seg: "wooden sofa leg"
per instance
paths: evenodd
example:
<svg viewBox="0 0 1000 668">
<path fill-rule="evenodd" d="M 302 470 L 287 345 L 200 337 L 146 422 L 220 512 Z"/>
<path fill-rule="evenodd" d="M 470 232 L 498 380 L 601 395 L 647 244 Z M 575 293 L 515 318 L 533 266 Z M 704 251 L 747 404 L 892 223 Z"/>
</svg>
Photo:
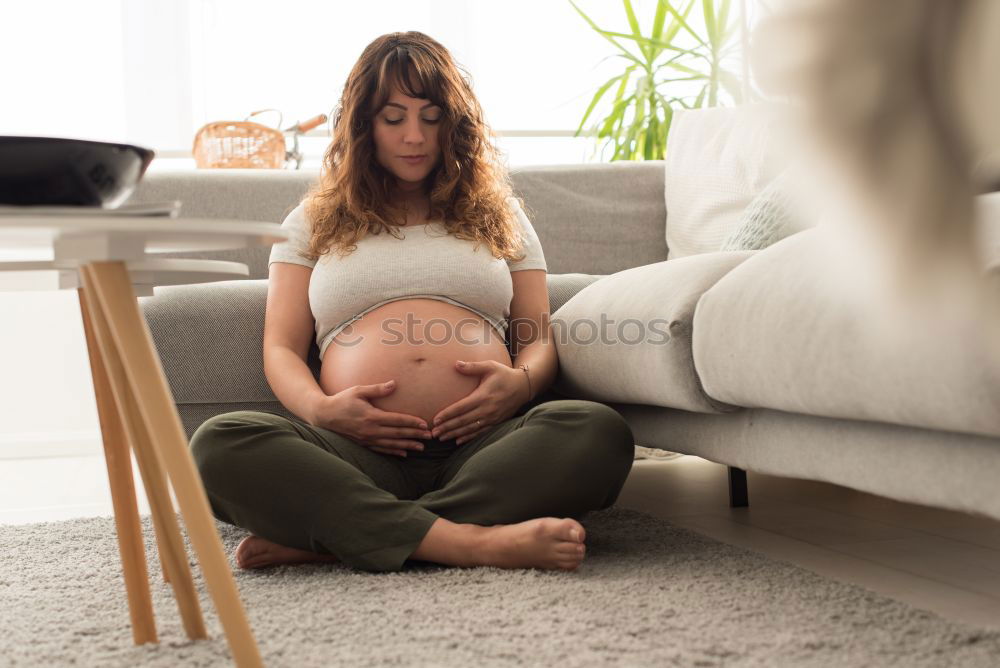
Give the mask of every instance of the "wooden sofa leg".
<svg viewBox="0 0 1000 668">
<path fill-rule="evenodd" d="M 743 469 L 732 467 L 728 467 L 729 494 L 730 502 L 730 507 L 748 507 L 748 493 L 746 473 Z"/>
</svg>

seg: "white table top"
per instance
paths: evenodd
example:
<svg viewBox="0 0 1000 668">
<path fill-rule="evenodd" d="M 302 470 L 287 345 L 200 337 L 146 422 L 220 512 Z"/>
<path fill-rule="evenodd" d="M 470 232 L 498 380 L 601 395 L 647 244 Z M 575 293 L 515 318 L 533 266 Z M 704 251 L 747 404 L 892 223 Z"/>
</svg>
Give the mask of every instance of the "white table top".
<svg viewBox="0 0 1000 668">
<path fill-rule="evenodd" d="M 67 240 L 112 239 L 122 242 L 123 256 L 96 258 L 85 254 L 80 259 L 103 260 L 141 259 L 145 254 L 154 253 L 219 250 L 268 245 L 287 240 L 288 235 L 278 223 L 221 219 L 179 218 L 148 216 L 123 217 L 119 216 L 100 217 L 91 215 L 78 217 L 64 216 L 23 215 L 19 216 L 0 216 L 0 248 L 44 250 L 56 248 L 55 259 L 69 259 L 73 255 L 59 255 L 58 250 L 73 246 L 62 242 Z"/>
<path fill-rule="evenodd" d="M 199 259 L 152 257 L 157 253 L 221 250 L 269 245 L 287 240 L 289 234 L 277 223 L 219 219 L 173 218 L 165 216 L 89 216 L 0 215 L 0 276 L 11 280 L 0 280 L 0 290 L 32 290 L 75 289 L 80 286 L 79 267 L 93 261 L 121 261 L 125 263 L 137 296 L 151 296 L 155 285 L 179 285 L 245 278 L 250 274 L 244 263 Z M 48 273 L 49 281 L 35 275 L 25 280 L 24 273 Z"/>
<path fill-rule="evenodd" d="M 178 258 L 149 259 L 125 261 L 136 296 L 152 296 L 154 286 L 194 284 L 247 278 L 250 273 L 246 264 L 228 261 Z M 72 260 L 43 260 L 39 261 L 0 262 L 0 278 L 4 277 L 4 272 L 48 272 L 48 277 L 33 276 L 31 282 L 19 281 L 18 290 L 53 290 L 76 289 L 82 286 L 79 274 L 79 266 L 84 263 Z M 10 288 L 0 279 L 0 291 Z"/>
</svg>

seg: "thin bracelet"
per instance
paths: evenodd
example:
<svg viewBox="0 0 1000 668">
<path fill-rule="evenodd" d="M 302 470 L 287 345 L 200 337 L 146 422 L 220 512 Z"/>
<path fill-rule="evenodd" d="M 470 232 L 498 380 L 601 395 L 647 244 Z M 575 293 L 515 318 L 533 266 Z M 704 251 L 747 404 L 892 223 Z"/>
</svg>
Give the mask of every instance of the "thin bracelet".
<svg viewBox="0 0 1000 668">
<path fill-rule="evenodd" d="M 525 364 L 519 364 L 519 368 L 523 370 L 528 383 L 529 397 L 528 401 L 531 401 L 532 398 L 532 394 L 530 378 L 528 371 L 528 366 Z"/>
</svg>

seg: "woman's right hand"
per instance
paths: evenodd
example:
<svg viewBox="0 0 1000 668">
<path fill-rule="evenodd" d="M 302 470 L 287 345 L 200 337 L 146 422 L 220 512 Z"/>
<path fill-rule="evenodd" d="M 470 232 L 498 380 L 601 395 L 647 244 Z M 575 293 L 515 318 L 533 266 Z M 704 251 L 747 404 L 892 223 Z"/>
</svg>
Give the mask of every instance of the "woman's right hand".
<svg viewBox="0 0 1000 668">
<path fill-rule="evenodd" d="M 431 439 L 432 435 L 423 419 L 409 414 L 384 411 L 373 406 L 367 399 L 387 396 L 395 390 L 395 380 L 384 383 L 352 386 L 332 395 L 323 397 L 314 412 L 314 425 L 335 431 L 380 453 L 407 457 L 406 450 L 423 450 L 423 445 L 420 441 L 411 439 Z"/>
</svg>

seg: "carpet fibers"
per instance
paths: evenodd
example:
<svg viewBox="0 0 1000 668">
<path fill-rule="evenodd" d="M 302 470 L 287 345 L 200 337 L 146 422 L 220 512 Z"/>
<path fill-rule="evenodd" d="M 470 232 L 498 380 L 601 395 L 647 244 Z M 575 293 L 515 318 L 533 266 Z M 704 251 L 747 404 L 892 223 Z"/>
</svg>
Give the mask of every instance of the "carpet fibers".
<svg viewBox="0 0 1000 668">
<path fill-rule="evenodd" d="M 336 562 L 235 571 L 236 582 L 267 666 L 700 666 L 997 666 L 1000 655 L 1000 632 L 957 624 L 862 589 L 711 539 L 640 512 L 613 507 L 584 517 L 589 554 L 577 572 L 444 567 L 414 560 L 401 572 L 378 574 L 352 570 Z M 133 646 L 113 520 L 107 517 L 0 527 L 0 666 L 232 666 L 229 650 L 185 532 L 184 536 L 210 639 L 190 642 L 184 633 L 169 583 L 163 583 L 150 516 L 142 517 L 160 643 Z M 231 565 L 233 549 L 248 532 L 219 522 L 218 528 Z"/>
</svg>

